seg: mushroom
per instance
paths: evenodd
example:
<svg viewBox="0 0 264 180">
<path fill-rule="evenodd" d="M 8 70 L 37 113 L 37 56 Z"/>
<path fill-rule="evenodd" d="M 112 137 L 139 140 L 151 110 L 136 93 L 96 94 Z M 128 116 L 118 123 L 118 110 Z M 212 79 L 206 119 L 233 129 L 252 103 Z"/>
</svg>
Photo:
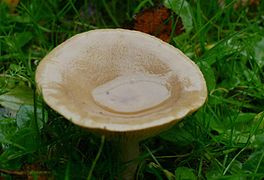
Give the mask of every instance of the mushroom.
<svg viewBox="0 0 264 180">
<path fill-rule="evenodd" d="M 205 101 L 207 97 L 207 90 L 204 78 L 197 65 L 193 62 L 179 50 L 172 46 L 150 35 L 141 32 L 121 29 L 104 29 L 100 30 L 93 30 L 76 35 L 61 44 L 50 52 L 40 63 L 37 68 L 36 75 L 36 82 L 42 94 L 45 101 L 48 105 L 73 123 L 94 132 L 104 135 L 114 142 L 120 155 L 119 158 L 121 162 L 127 162 L 135 159 L 139 154 L 139 142 L 151 136 L 153 136 L 167 129 L 178 122 L 184 117 L 198 109 Z M 123 177 L 127 179 L 132 179 L 136 170 L 137 163 L 131 163 L 124 172 Z"/>
</svg>

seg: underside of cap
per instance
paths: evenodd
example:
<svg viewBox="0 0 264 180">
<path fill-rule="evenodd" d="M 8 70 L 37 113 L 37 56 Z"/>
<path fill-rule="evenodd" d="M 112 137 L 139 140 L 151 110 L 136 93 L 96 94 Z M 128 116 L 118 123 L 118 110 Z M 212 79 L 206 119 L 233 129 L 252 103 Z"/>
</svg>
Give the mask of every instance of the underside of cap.
<svg viewBox="0 0 264 180">
<path fill-rule="evenodd" d="M 37 68 L 36 77 L 36 81 L 46 103 L 51 107 L 69 120 L 76 124 L 85 128 L 116 132 L 130 132 L 144 130 L 150 128 L 161 127 L 177 121 L 182 118 L 187 114 L 196 110 L 205 102 L 207 95 L 207 91 L 205 81 L 202 74 L 197 66 L 179 50 L 168 44 L 154 37 L 144 33 L 135 31 L 119 29 L 103 29 L 101 30 L 94 30 L 76 35 L 63 43 L 54 49 L 42 60 Z"/>
</svg>

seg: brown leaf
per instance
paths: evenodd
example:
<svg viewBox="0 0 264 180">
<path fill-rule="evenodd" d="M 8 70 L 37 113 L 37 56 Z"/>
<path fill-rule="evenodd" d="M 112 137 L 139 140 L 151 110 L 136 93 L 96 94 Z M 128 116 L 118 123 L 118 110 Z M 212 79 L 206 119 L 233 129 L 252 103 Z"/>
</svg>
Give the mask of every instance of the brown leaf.
<svg viewBox="0 0 264 180">
<path fill-rule="evenodd" d="M 135 16 L 135 21 L 133 29 L 139 31 L 147 33 L 155 36 L 167 42 L 171 39 L 170 38 L 172 31 L 172 25 L 171 14 L 170 10 L 164 7 L 157 7 L 159 8 L 155 8 L 147 9 L 143 11 Z M 176 29 L 174 33 L 174 35 L 176 35 L 180 34 L 184 31 L 183 28 L 181 21 L 177 21 L 179 22 L 176 25 Z"/>
<path fill-rule="evenodd" d="M 237 0 L 234 5 L 234 9 L 237 9 L 241 7 L 247 7 L 245 6 L 255 7 L 259 5 L 260 1 L 261 0 Z M 222 7 L 224 7 L 226 4 L 226 0 L 218 0 L 218 4 Z"/>
<path fill-rule="evenodd" d="M 17 6 L 20 1 L 21 0 L 3 0 L 3 2 L 5 2 L 9 7 L 11 12 L 14 12 Z"/>
</svg>

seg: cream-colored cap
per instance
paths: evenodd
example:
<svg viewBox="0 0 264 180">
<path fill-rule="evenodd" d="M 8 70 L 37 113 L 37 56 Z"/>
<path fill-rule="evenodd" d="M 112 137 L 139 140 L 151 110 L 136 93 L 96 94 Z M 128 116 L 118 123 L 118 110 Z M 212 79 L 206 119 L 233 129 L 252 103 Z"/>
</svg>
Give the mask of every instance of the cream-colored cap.
<svg viewBox="0 0 264 180">
<path fill-rule="evenodd" d="M 49 106 L 74 123 L 85 128 L 92 129 L 97 131 L 119 133 L 157 131 L 175 123 L 188 114 L 198 109 L 205 102 L 207 95 L 207 90 L 204 78 L 197 65 L 193 62 L 179 50 L 172 46 L 150 35 L 141 32 L 119 29 L 103 29 L 101 30 L 94 30 L 76 35 L 66 41 L 54 49 L 42 60 L 37 68 L 36 77 L 36 81 L 45 101 Z"/>
</svg>

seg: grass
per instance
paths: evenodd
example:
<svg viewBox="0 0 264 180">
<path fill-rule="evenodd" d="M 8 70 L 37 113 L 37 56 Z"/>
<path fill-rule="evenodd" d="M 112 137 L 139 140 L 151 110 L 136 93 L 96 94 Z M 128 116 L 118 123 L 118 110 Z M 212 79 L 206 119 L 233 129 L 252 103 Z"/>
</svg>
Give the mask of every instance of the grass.
<svg viewBox="0 0 264 180">
<path fill-rule="evenodd" d="M 175 15 L 179 14 L 185 26 L 186 32 L 175 38 L 172 34 L 170 43 L 180 49 L 199 65 L 206 79 L 209 92 L 208 99 L 205 105 L 199 110 L 174 127 L 158 136 L 151 138 L 141 143 L 141 161 L 137 175 L 137 179 L 252 179 L 256 180 L 264 178 L 264 85 L 264 15 L 264 4 L 263 0 L 258 6 L 247 6 L 234 9 L 235 1 L 227 0 L 225 6 L 221 8 L 216 1 L 182 1 L 170 0 L 163 3 L 173 11 L 171 17 L 176 21 L 180 18 Z M 113 1 L 99 0 L 64 0 L 30 1 L 22 0 L 16 9 L 15 14 L 10 13 L 7 6 L 0 2 L 0 137 L 0 178 L 13 179 L 20 177 L 52 177 L 56 179 L 115 179 L 119 176 L 121 169 L 119 165 L 115 163 L 109 151 L 110 143 L 73 125 L 47 106 L 36 92 L 34 78 L 36 66 L 49 51 L 62 42 L 75 34 L 93 29 L 121 27 L 134 18 L 134 13 L 164 2 L 151 0 L 142 1 L 136 0 Z"/>
</svg>

